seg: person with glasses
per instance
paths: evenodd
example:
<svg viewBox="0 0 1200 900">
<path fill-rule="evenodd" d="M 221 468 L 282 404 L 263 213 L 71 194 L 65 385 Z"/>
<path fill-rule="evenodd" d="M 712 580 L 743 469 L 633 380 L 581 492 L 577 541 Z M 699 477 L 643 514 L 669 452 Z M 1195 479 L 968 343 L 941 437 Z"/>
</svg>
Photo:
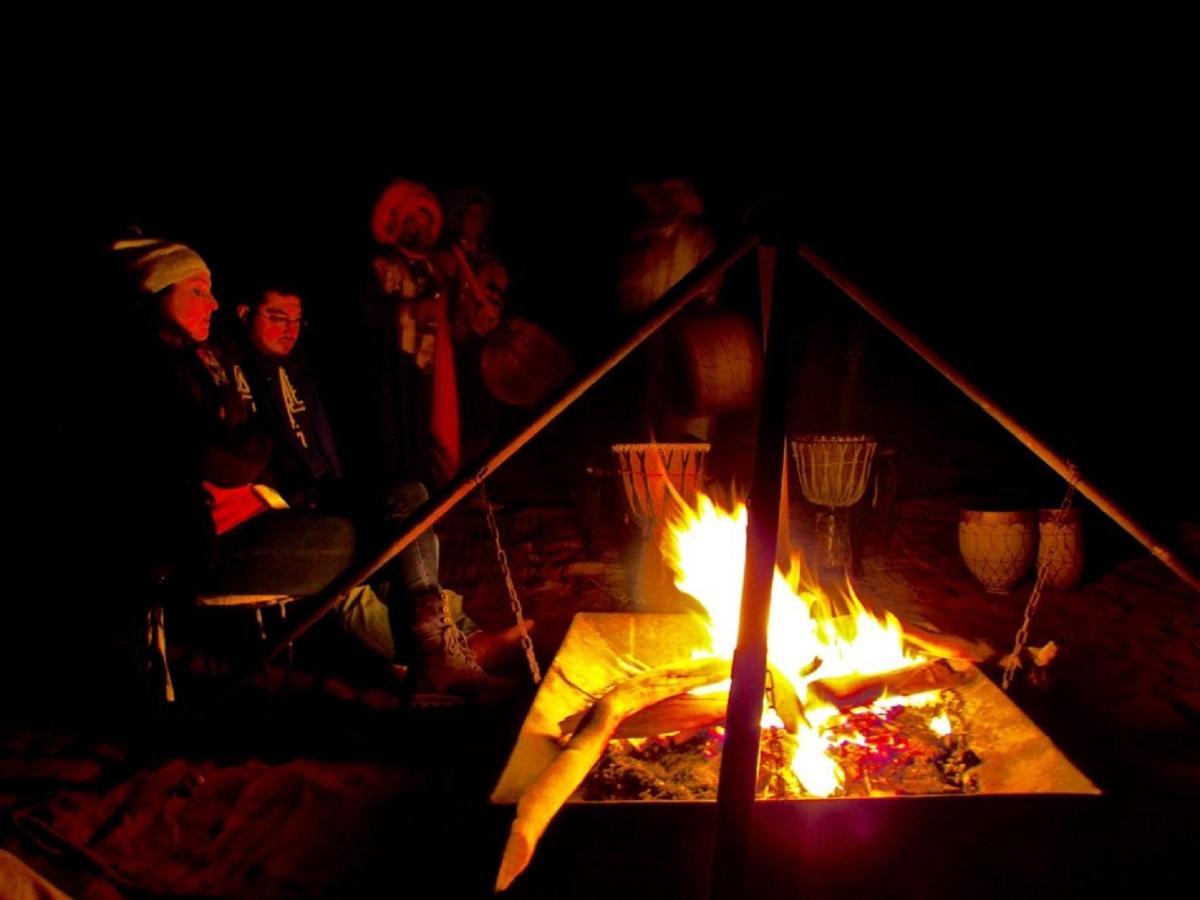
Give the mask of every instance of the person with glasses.
<svg viewBox="0 0 1200 900">
<path fill-rule="evenodd" d="M 130 353 L 136 354 L 135 379 L 121 385 L 127 396 L 119 408 L 126 471 L 138 487 L 125 514 L 139 524 L 135 548 L 154 591 L 170 594 L 268 594 L 304 597 L 318 594 L 356 562 L 389 544 L 390 532 L 429 498 L 422 484 L 400 484 L 387 495 L 384 513 L 374 516 L 291 507 L 281 502 L 264 504 L 239 517 L 218 517 L 215 501 L 204 502 L 203 489 L 211 484 L 210 497 L 248 495 L 256 484 L 271 482 L 272 444 L 301 443 L 306 426 L 317 439 L 311 419 L 297 418 L 297 429 L 272 435 L 247 371 L 210 339 L 211 320 L 218 307 L 209 266 L 194 250 L 180 243 L 142 237 L 117 241 L 111 249 L 130 301 Z M 455 695 L 465 700 L 490 701 L 511 693 L 512 684 L 483 673 L 450 617 L 447 598 L 438 581 L 438 539 L 428 530 L 391 561 L 382 582 L 360 586 L 350 596 L 360 602 L 351 609 L 343 602 L 342 623 L 374 649 L 394 660 L 407 644 L 413 693 Z M 268 308 L 255 317 L 263 348 L 284 360 L 294 349 L 300 317 L 299 297 L 276 291 Z"/>
<path fill-rule="evenodd" d="M 411 509 L 414 492 L 425 497 L 417 484 L 400 484 L 385 492 L 384 506 L 360 486 L 348 487 L 325 406 L 303 347 L 297 347 L 305 324 L 303 302 L 298 291 L 278 283 L 257 291 L 236 309 L 243 336 L 238 355 L 250 389 L 271 428 L 276 448 L 269 465 L 273 484 L 293 507 L 352 515 L 369 520 L 386 520 Z M 520 633 L 515 625 L 500 633 L 483 632 L 463 611 L 461 596 L 447 589 L 444 593 L 455 628 L 461 631 L 481 667 L 499 664 L 519 647 Z M 339 611 L 350 630 L 361 636 L 366 631 L 373 647 L 392 643 L 388 624 L 381 619 L 373 595 L 361 593 Z M 423 535 L 424 553 L 436 572 L 438 548 L 434 534 Z"/>
<path fill-rule="evenodd" d="M 275 487 L 294 508 L 315 508 L 343 504 L 343 466 L 337 450 L 329 420 L 306 355 L 296 347 L 305 324 L 301 296 L 292 288 L 278 287 L 257 291 L 236 309 L 243 336 L 239 354 L 252 392 L 276 442 L 270 466 Z"/>
</svg>

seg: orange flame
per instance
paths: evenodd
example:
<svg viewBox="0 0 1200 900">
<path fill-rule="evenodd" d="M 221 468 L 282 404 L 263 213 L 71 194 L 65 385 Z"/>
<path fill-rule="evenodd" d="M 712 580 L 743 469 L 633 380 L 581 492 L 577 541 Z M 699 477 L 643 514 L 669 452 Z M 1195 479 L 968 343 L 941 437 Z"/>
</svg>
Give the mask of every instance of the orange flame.
<svg viewBox="0 0 1200 900">
<path fill-rule="evenodd" d="M 906 647 L 899 621 L 889 613 L 877 618 L 862 602 L 847 581 L 845 596 L 833 599 L 822 592 L 812 577 L 806 577 L 800 556 L 793 556 L 786 576 L 777 566 L 774 574 L 768 630 L 768 661 L 790 681 L 803 702 L 810 682 L 830 677 L 876 674 L 923 662 L 926 658 Z M 709 644 L 694 654 L 731 657 L 736 646 L 745 558 L 747 511 L 744 503 L 736 503 L 732 512 L 718 507 L 707 495 L 699 494 L 694 508 L 676 498 L 676 513 L 665 534 L 663 552 L 676 574 L 675 586 L 696 599 L 705 609 Z M 835 707 L 810 700 L 804 704 L 808 727 L 801 723 L 792 769 L 808 794 L 830 797 L 842 785 L 842 772 L 827 752 L 830 745 L 822 735 L 822 726 L 839 713 Z"/>
</svg>

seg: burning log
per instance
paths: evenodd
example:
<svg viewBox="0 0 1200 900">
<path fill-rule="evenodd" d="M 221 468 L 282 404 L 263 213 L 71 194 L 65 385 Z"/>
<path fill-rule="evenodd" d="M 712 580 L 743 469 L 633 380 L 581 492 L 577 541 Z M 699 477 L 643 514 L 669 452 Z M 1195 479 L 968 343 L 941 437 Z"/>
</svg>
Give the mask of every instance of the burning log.
<svg viewBox="0 0 1200 900">
<path fill-rule="evenodd" d="M 728 700 L 728 691 L 721 691 L 698 695 L 686 693 L 667 698 L 633 713 L 619 725 L 613 735 L 615 739 L 642 738 L 681 732 L 691 732 L 724 722 Z M 797 732 L 800 721 L 806 722 L 800 700 L 791 682 L 773 666 L 769 666 L 772 704 L 789 734 Z M 561 732 L 565 735 L 573 735 L 590 711 L 582 711 L 560 721 Z"/>
<path fill-rule="evenodd" d="M 767 670 L 770 688 L 770 696 L 773 707 L 783 722 L 787 733 L 796 735 L 800 722 L 808 723 L 803 711 L 803 704 L 791 680 L 784 676 L 776 666 L 768 662 Z"/>
<path fill-rule="evenodd" d="M 904 641 L 925 655 L 945 659 L 965 660 L 979 665 L 995 655 L 995 650 L 984 641 L 970 641 L 960 637 L 927 630 L 907 622 L 903 622 Z"/>
<path fill-rule="evenodd" d="M 612 736 L 617 739 L 641 738 L 680 732 L 689 732 L 723 722 L 725 716 L 728 697 L 726 692 L 699 695 L 683 694 L 667 698 L 634 713 L 620 723 Z M 585 711 L 563 719 L 559 726 L 565 735 L 574 733 L 589 711 Z"/>
<path fill-rule="evenodd" d="M 966 673 L 955 669 L 948 660 L 934 660 L 923 664 L 871 675 L 856 675 L 827 678 L 811 682 L 808 686 L 810 696 L 841 709 L 846 709 L 868 705 L 886 694 L 890 696 L 901 696 L 953 687 L 962 683 L 966 677 Z"/>
<path fill-rule="evenodd" d="M 983 761 L 972 745 L 962 697 L 954 690 L 946 690 L 919 706 L 859 707 L 828 719 L 821 731 L 827 755 L 843 773 L 834 795 L 848 797 L 973 793 L 981 790 L 977 768 Z M 724 740 L 722 728 L 702 728 L 695 733 L 612 741 L 597 767 L 589 774 L 581 792 L 586 800 L 651 800 L 708 801 L 716 799 Z M 758 773 L 755 792 L 758 799 L 786 800 L 829 795 L 805 783 L 810 770 L 793 766 L 799 746 L 796 737 L 776 726 L 761 729 Z"/>
<path fill-rule="evenodd" d="M 665 699 L 692 689 L 720 682 L 730 677 L 731 661 L 718 659 L 707 659 L 668 665 L 637 675 L 611 689 L 590 710 L 564 750 L 539 776 L 520 799 L 497 878 L 496 891 L 504 891 L 528 865 L 538 842 L 552 818 L 584 779 L 601 756 L 620 724 L 638 711 Z"/>
</svg>

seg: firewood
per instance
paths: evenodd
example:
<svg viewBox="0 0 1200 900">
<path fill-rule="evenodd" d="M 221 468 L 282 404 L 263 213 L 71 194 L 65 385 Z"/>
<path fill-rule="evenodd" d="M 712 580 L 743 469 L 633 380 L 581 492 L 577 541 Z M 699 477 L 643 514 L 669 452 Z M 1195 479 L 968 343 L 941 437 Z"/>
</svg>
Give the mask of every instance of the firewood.
<svg viewBox="0 0 1200 900">
<path fill-rule="evenodd" d="M 641 738 L 680 732 L 690 732 L 724 722 L 729 693 L 723 691 L 698 695 L 689 693 L 673 696 L 633 713 L 619 725 L 614 734 L 615 739 Z M 793 685 L 774 666 L 770 666 L 774 706 L 788 733 L 796 733 L 800 722 L 805 720 L 802 707 Z M 560 729 L 564 737 L 574 733 L 589 711 L 582 711 L 560 721 Z"/>
<path fill-rule="evenodd" d="M 649 737 L 676 732 L 687 732 L 722 722 L 725 717 L 728 698 L 727 691 L 700 695 L 682 694 L 665 699 L 632 714 L 619 725 L 614 733 L 614 738 L 620 739 Z M 566 718 L 559 724 L 564 735 L 573 734 L 586 715 L 586 711 Z"/>
<path fill-rule="evenodd" d="M 868 705 L 886 694 L 890 696 L 902 696 L 950 687 L 962 683 L 967 674 L 955 670 L 946 660 L 934 660 L 924 664 L 872 675 L 862 676 L 856 675 L 832 677 L 811 682 L 808 686 L 809 696 L 842 709 Z"/>
<path fill-rule="evenodd" d="M 995 650 L 984 641 L 970 641 L 960 637 L 931 631 L 904 621 L 903 626 L 904 641 L 925 655 L 940 658 L 966 660 L 976 664 L 982 663 L 994 656 Z"/>
<path fill-rule="evenodd" d="M 785 730 L 792 735 L 797 733 L 800 722 L 808 723 L 803 710 L 803 704 L 797 694 L 792 682 L 784 676 L 778 668 L 769 663 L 768 668 L 775 710 L 784 724 Z"/>
<path fill-rule="evenodd" d="M 615 739 L 642 738 L 678 732 L 690 732 L 724 722 L 729 693 L 723 691 L 698 695 L 687 693 L 667 698 L 632 714 L 619 725 L 614 734 Z M 787 732 L 795 734 L 801 721 L 807 724 L 802 707 L 793 685 L 775 667 L 771 666 L 774 706 Z M 589 711 L 582 711 L 560 721 L 560 729 L 564 737 L 574 733 Z"/>
<path fill-rule="evenodd" d="M 584 779 L 601 756 L 620 724 L 636 712 L 667 698 L 695 688 L 719 682 L 730 677 L 731 661 L 708 659 L 673 664 L 636 675 L 612 688 L 593 706 L 564 750 L 538 777 L 518 802 L 515 818 L 496 880 L 496 892 L 505 890 L 529 864 L 538 841 L 552 818 Z"/>
</svg>

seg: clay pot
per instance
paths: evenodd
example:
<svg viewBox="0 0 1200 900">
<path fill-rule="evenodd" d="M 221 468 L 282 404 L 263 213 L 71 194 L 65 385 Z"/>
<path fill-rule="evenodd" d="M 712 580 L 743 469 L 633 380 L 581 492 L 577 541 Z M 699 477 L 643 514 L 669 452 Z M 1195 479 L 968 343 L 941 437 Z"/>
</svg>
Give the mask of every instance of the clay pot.
<svg viewBox="0 0 1200 900">
<path fill-rule="evenodd" d="M 1034 558 L 1035 536 L 1034 515 L 1032 511 L 1001 511 L 962 509 L 960 513 L 958 533 L 960 551 L 964 561 L 974 577 L 991 593 L 1009 593 L 1028 571 Z"/>
<path fill-rule="evenodd" d="M 1081 518 L 1078 509 L 1072 509 L 1058 522 L 1058 509 L 1041 509 L 1038 520 L 1039 534 L 1037 561 L 1039 574 L 1044 566 L 1048 569 L 1044 584 L 1048 587 L 1065 590 L 1073 589 L 1079 582 L 1082 575 L 1084 562 Z"/>
</svg>

